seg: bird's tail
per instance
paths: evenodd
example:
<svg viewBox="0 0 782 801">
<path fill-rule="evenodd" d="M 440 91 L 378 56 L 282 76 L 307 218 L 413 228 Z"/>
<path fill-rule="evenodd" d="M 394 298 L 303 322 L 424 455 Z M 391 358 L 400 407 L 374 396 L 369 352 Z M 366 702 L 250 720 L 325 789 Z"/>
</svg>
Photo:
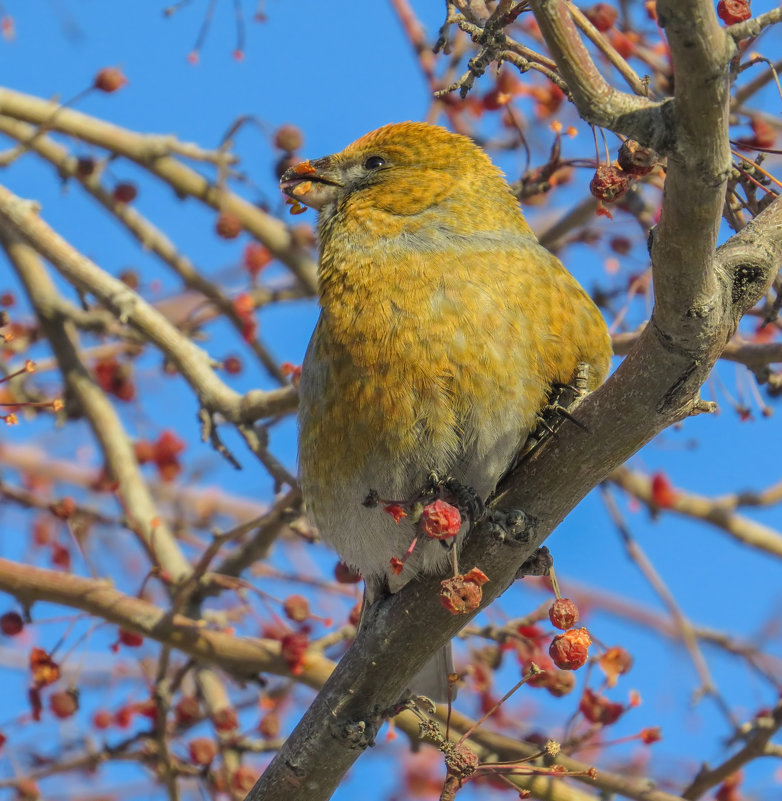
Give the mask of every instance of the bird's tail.
<svg viewBox="0 0 782 801">
<path fill-rule="evenodd" d="M 454 672 L 451 643 L 449 642 L 436 653 L 411 680 L 409 690 L 411 694 L 426 696 L 436 703 L 447 703 L 449 699 L 449 684 L 448 675 Z M 456 697 L 455 686 L 450 692 L 450 701 Z"/>
<path fill-rule="evenodd" d="M 456 690 L 455 686 L 449 691 L 449 674 L 454 673 L 451 643 L 449 642 L 436 653 L 411 680 L 407 695 L 423 695 L 437 703 L 445 703 L 456 698 Z M 398 591 L 404 584 L 395 587 L 391 591 L 387 578 L 375 576 L 365 580 L 365 591 L 358 626 L 359 630 L 366 622 L 366 614 L 369 606 L 382 596 Z"/>
</svg>

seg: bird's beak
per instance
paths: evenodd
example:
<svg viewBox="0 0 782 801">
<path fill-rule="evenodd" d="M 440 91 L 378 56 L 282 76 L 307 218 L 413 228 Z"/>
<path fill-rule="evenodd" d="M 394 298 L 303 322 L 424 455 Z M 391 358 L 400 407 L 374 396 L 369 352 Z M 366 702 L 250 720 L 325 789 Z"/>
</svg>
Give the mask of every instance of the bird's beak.
<svg viewBox="0 0 782 801">
<path fill-rule="evenodd" d="M 281 176 L 280 183 L 282 191 L 292 199 L 320 211 L 328 203 L 335 201 L 340 190 L 339 175 L 334 167 L 333 159 L 329 156 L 313 161 L 304 161 L 290 168 Z"/>
</svg>

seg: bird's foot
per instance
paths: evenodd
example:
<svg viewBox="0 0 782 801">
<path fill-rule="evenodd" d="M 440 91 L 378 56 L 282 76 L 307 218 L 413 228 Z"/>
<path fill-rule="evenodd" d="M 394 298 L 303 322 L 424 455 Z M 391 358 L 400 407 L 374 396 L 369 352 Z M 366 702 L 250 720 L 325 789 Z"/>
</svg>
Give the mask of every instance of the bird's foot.
<svg viewBox="0 0 782 801">
<path fill-rule="evenodd" d="M 384 718 L 379 712 L 367 720 L 334 720 L 331 725 L 333 735 L 337 738 L 346 741 L 352 749 L 363 749 L 374 746 L 376 737 Z"/>
<path fill-rule="evenodd" d="M 528 543 L 532 535 L 535 520 L 519 509 L 502 510 L 493 508 L 486 510 L 482 521 L 492 535 L 502 542 L 511 542 L 521 545 Z"/>
<path fill-rule="evenodd" d="M 516 575 L 516 579 L 520 579 L 526 576 L 542 576 L 547 575 L 553 566 L 553 558 L 549 550 L 546 546 L 541 546 L 524 562 L 518 570 Z"/>
</svg>

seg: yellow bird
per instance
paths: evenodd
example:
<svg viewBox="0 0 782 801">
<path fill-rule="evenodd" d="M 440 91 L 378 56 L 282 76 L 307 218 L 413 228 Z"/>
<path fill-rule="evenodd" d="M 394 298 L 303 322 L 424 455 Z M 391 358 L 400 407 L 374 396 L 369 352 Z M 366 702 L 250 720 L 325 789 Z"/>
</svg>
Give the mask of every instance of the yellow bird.
<svg viewBox="0 0 782 801">
<path fill-rule="evenodd" d="M 362 137 L 339 153 L 292 167 L 281 177 L 283 192 L 318 211 L 320 316 L 304 360 L 300 386 L 299 459 L 302 488 L 308 512 L 322 535 L 366 581 L 365 603 L 399 589 L 418 573 L 448 574 L 451 557 L 439 541 L 422 539 L 397 575 L 390 564 L 404 555 L 416 533 L 414 524 L 361 505 L 371 488 L 388 499 L 409 498 L 425 485 L 429 473 L 452 476 L 486 499 L 534 427 L 554 384 L 571 382 L 580 361 L 589 364 L 590 390 L 601 384 L 610 369 L 611 345 L 605 322 L 592 300 L 559 260 L 538 243 L 501 171 L 471 139 L 434 125 L 410 122 L 387 125 Z M 420 673 L 410 689 L 446 701 L 450 654 L 445 650 Z"/>
</svg>

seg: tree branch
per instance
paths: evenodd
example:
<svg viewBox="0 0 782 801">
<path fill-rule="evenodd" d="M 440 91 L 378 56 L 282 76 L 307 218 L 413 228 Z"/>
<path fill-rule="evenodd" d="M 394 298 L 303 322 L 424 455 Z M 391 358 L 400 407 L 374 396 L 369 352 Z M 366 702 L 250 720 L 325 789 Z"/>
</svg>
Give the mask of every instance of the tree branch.
<svg viewBox="0 0 782 801">
<path fill-rule="evenodd" d="M 668 119 L 672 101 L 653 102 L 646 98 L 621 92 L 613 87 L 604 79 L 591 58 L 568 11 L 568 4 L 562 0 L 531 0 L 531 6 L 547 44 L 566 83 L 581 117 L 590 123 L 624 134 L 661 153 L 667 153 L 672 143 L 672 134 Z"/>
<path fill-rule="evenodd" d="M 287 265 L 300 281 L 314 291 L 317 285 L 314 264 L 308 254 L 295 245 L 286 226 L 248 201 L 211 183 L 198 173 L 171 156 L 162 154 L 153 147 L 159 137 L 150 137 L 131 131 L 48 101 L 8 89 L 2 88 L 0 92 L 0 114 L 38 126 L 45 125 L 48 130 L 58 131 L 81 140 L 97 145 L 134 161 L 166 182 L 179 194 L 193 196 L 215 209 L 229 212 L 238 218 L 246 230 L 269 248 L 273 254 Z"/>
<path fill-rule="evenodd" d="M 122 321 L 126 321 L 168 356 L 195 392 L 203 406 L 211 412 L 218 412 L 230 421 L 240 423 L 251 422 L 252 415 L 265 408 L 281 408 L 290 396 L 290 391 L 282 390 L 270 396 L 258 391 L 243 397 L 223 383 L 212 368 L 209 356 L 186 337 L 163 315 L 121 281 L 111 276 L 81 254 L 47 225 L 40 217 L 34 204 L 19 198 L 0 185 L 0 219 L 21 235 L 28 242 L 68 280 L 76 286 L 94 295 Z"/>
</svg>

